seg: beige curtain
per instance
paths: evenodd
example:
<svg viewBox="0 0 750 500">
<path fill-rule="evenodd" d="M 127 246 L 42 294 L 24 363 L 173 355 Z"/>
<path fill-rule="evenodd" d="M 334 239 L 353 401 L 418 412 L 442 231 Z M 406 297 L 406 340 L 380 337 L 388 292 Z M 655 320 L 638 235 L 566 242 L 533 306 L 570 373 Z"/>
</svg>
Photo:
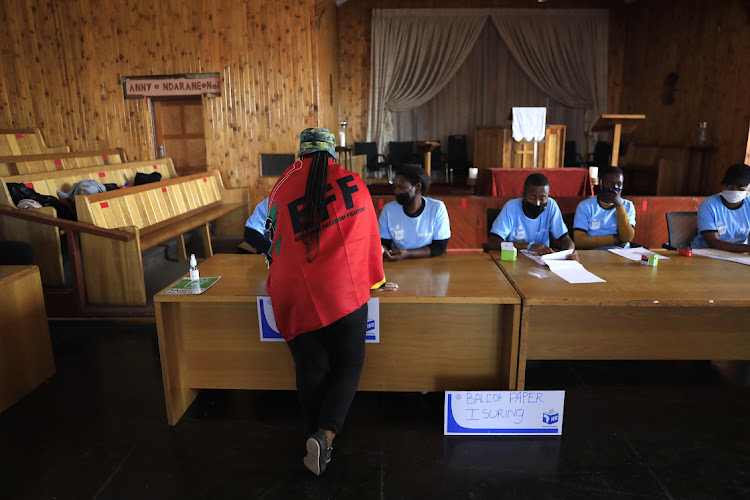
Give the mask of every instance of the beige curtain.
<svg viewBox="0 0 750 500">
<path fill-rule="evenodd" d="M 584 129 L 583 122 L 583 109 L 566 106 L 552 99 L 538 88 L 525 74 L 508 50 L 492 22 L 488 20 L 466 60 L 451 80 L 435 97 L 419 107 L 411 110 L 392 113 L 395 141 L 441 140 L 441 152 L 447 153 L 448 135 L 463 135 L 467 137 L 468 159 L 473 159 L 473 134 L 476 125 L 498 125 L 510 127 L 512 122 L 507 119 L 513 106 L 547 107 L 547 123 L 567 125 L 568 140 L 576 140 L 579 152 L 583 146 Z"/>
<path fill-rule="evenodd" d="M 470 52 L 487 18 L 487 13 L 470 9 L 410 9 L 384 10 L 374 9 L 372 16 L 371 78 L 368 129 L 368 140 L 377 142 L 379 151 L 384 152 L 387 144 L 394 136 L 391 112 L 419 107 L 433 97 L 451 80 Z"/>
<path fill-rule="evenodd" d="M 600 115 L 606 112 L 608 60 L 607 56 L 608 36 L 608 15 L 606 10 L 557 10 L 503 9 L 492 11 L 491 17 L 501 36 L 512 55 L 529 78 L 550 97 L 568 106 L 584 109 L 584 125 L 587 132 Z"/>
</svg>

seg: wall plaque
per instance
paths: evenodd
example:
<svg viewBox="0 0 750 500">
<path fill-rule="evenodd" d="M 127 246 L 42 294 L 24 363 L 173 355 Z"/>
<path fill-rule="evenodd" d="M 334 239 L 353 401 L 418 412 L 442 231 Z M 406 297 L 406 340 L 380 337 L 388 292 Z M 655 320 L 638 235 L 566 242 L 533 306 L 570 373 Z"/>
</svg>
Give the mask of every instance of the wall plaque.
<svg viewBox="0 0 750 500">
<path fill-rule="evenodd" d="M 124 98 L 129 99 L 148 97 L 171 97 L 196 96 L 217 97 L 221 95 L 221 83 L 219 73 L 204 73 L 200 74 L 162 75 L 140 76 L 127 76 L 122 78 Z"/>
</svg>

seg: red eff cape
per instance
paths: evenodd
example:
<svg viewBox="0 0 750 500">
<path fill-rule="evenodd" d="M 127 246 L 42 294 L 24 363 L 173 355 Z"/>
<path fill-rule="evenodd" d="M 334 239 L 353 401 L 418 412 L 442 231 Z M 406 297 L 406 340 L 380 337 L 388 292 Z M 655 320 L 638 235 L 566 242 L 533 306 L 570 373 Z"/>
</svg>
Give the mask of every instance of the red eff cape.
<svg viewBox="0 0 750 500">
<path fill-rule="evenodd" d="M 287 341 L 302 333 L 322 328 L 355 311 L 369 300 L 371 288 L 384 282 L 382 251 L 374 207 L 367 187 L 358 175 L 342 169 L 341 165 L 329 161 L 328 174 L 329 189 L 326 194 L 327 217 L 323 213 L 318 256 L 312 263 L 307 261 L 305 243 L 301 240 L 304 191 L 312 158 L 307 158 L 288 167 L 271 192 L 267 228 L 272 235 L 272 244 L 269 253 L 270 266 L 266 289 L 270 296 L 277 327 Z"/>
</svg>

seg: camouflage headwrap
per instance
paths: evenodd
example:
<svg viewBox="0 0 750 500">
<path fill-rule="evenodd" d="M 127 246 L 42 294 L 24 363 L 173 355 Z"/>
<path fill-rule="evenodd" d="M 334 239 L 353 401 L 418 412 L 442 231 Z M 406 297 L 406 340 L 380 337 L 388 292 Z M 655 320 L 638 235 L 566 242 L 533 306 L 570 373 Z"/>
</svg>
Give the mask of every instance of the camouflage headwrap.
<svg viewBox="0 0 750 500">
<path fill-rule="evenodd" d="M 319 151 L 323 151 L 328 152 L 333 158 L 337 158 L 335 148 L 336 146 L 334 133 L 324 128 L 308 128 L 301 132 L 300 137 L 300 147 L 297 157 Z"/>
</svg>

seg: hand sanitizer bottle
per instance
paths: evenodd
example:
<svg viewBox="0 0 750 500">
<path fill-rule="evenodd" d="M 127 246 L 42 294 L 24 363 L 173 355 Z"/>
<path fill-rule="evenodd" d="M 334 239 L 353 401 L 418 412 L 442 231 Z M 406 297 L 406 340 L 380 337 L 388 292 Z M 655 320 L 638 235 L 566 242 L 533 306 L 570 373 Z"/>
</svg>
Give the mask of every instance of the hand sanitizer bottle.
<svg viewBox="0 0 750 500">
<path fill-rule="evenodd" d="M 190 259 L 190 261 L 189 276 L 191 280 L 198 280 L 199 278 L 199 272 L 197 266 L 197 261 L 194 254 L 191 254 Z"/>
</svg>

